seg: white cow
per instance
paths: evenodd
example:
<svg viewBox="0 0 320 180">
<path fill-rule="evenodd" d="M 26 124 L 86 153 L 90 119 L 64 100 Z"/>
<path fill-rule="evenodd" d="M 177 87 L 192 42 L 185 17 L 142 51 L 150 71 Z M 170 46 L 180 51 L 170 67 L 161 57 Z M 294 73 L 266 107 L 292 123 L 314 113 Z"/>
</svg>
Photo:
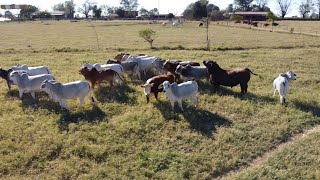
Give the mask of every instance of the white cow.
<svg viewBox="0 0 320 180">
<path fill-rule="evenodd" d="M 186 99 L 190 97 L 192 104 L 196 106 L 197 102 L 197 98 L 198 86 L 197 82 L 193 81 L 189 81 L 179 84 L 179 85 L 175 82 L 171 84 L 170 83 L 169 81 L 164 81 L 159 87 L 160 90 L 163 86 L 163 90 L 171 103 L 172 111 L 174 111 L 174 105 L 177 100 L 182 111 L 184 111 L 182 105 L 182 100 Z"/>
<path fill-rule="evenodd" d="M 157 70 L 154 63 L 155 61 L 160 59 L 161 58 L 150 56 L 136 56 L 124 55 L 122 58 L 122 62 L 137 62 L 136 74 L 140 74 L 141 71 L 145 76 L 147 73 L 148 72 L 154 70 L 158 71 L 157 73 L 160 74 L 162 74 Z M 141 79 L 140 75 L 138 78 Z M 139 72 L 137 72 L 138 70 Z"/>
<path fill-rule="evenodd" d="M 46 66 L 29 67 L 27 67 L 29 66 L 25 64 L 23 65 L 12 66 L 11 70 L 12 69 L 14 71 L 24 71 L 30 75 L 31 76 L 45 74 L 52 74 L 48 67 Z"/>
<path fill-rule="evenodd" d="M 275 96 L 275 95 L 278 90 L 280 98 L 280 102 L 283 104 L 285 104 L 287 93 L 288 95 L 289 87 L 289 82 L 293 80 L 296 80 L 296 74 L 292 71 L 287 71 L 289 72 L 279 74 L 279 76 L 274 80 L 273 84 L 274 88 L 274 92 L 273 96 Z"/>
<path fill-rule="evenodd" d="M 59 102 L 60 106 L 64 108 L 70 110 L 68 109 L 66 100 L 69 99 L 75 99 L 80 98 L 80 102 L 79 107 L 83 107 L 82 106 L 84 102 L 84 98 L 87 96 L 89 97 L 91 104 L 94 104 L 94 99 L 92 93 L 92 89 L 87 81 L 77 81 L 64 84 L 55 81 L 51 81 L 45 80 L 41 85 L 41 89 L 48 93 L 50 95 L 51 95 L 54 100 L 54 101 Z"/>
<path fill-rule="evenodd" d="M 93 69 L 91 68 L 95 68 L 99 71 L 106 70 L 106 69 L 110 69 L 116 71 L 123 80 L 124 78 L 124 71 L 121 65 L 119 64 L 109 64 L 101 65 L 97 63 L 93 64 L 86 63 L 81 67 L 85 68 L 86 67 L 90 71 Z M 120 81 L 119 80 L 120 84 L 122 83 L 121 79 Z"/>
<path fill-rule="evenodd" d="M 19 89 L 19 97 L 22 98 L 23 94 L 26 93 L 31 93 L 32 96 L 35 100 L 35 92 L 40 91 L 41 91 L 40 86 L 41 88 L 41 83 L 46 80 L 54 80 L 53 76 L 49 74 L 44 74 L 32 76 L 30 76 L 26 73 L 20 73 L 16 71 L 15 70 L 12 74 L 11 72 L 10 78 L 12 78 L 13 82 L 13 83 L 17 85 Z"/>
</svg>

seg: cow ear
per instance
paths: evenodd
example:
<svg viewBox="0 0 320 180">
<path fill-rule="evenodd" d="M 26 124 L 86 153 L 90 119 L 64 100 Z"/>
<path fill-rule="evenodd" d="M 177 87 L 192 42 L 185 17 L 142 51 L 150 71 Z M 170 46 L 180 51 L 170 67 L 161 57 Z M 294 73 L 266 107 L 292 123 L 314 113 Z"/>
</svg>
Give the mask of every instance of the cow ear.
<svg viewBox="0 0 320 180">
<path fill-rule="evenodd" d="M 144 88 L 146 85 L 140 85 L 140 87 Z"/>
<path fill-rule="evenodd" d="M 158 89 L 162 89 L 163 88 L 163 84 L 160 84 L 158 87 Z"/>
</svg>

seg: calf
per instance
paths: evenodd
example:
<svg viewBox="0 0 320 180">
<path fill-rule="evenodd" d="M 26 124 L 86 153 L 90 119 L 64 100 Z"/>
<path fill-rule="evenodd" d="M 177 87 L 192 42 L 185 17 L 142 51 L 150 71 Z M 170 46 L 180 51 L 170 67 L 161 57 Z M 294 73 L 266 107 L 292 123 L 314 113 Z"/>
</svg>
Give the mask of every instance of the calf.
<svg viewBox="0 0 320 180">
<path fill-rule="evenodd" d="M 191 79 L 198 81 L 201 79 L 206 78 L 208 83 L 208 75 L 207 68 L 204 66 L 197 66 L 193 67 L 189 65 L 184 66 L 180 65 L 178 65 L 176 69 L 175 73 L 184 77 L 186 81 L 187 80 L 193 80 Z"/>
<path fill-rule="evenodd" d="M 159 89 L 163 87 L 163 89 L 171 104 L 172 110 L 173 112 L 174 110 L 174 105 L 177 100 L 182 111 L 184 111 L 182 105 L 182 100 L 189 98 L 190 98 L 192 102 L 193 103 L 191 104 L 196 106 L 197 102 L 197 98 L 198 86 L 197 82 L 193 81 L 189 81 L 179 84 L 179 85 L 175 82 L 171 84 L 170 83 L 169 81 L 164 81 L 159 87 Z"/>
<path fill-rule="evenodd" d="M 100 83 L 103 81 L 108 81 L 111 87 L 115 86 L 114 85 L 115 78 L 117 77 L 122 81 L 124 82 L 124 79 L 115 71 L 111 69 L 108 69 L 100 71 L 99 72 L 96 68 L 92 68 L 91 72 L 86 66 L 79 71 L 85 78 L 87 80 L 91 82 L 92 89 L 94 89 L 96 83 Z"/>
<path fill-rule="evenodd" d="M 248 68 L 242 69 L 238 68 L 238 69 L 225 70 L 221 68 L 220 67 L 216 62 L 212 61 L 203 61 L 203 64 L 207 67 L 210 78 L 210 81 L 216 89 L 218 89 L 220 85 L 232 87 L 236 86 L 240 84 L 242 94 L 247 93 L 248 83 L 250 79 L 250 74 L 256 75 Z"/>
<path fill-rule="evenodd" d="M 44 74 L 40 75 L 30 76 L 26 73 L 20 73 L 15 71 L 13 72 L 12 72 L 10 76 L 13 80 L 14 83 L 17 84 L 17 85 L 19 89 L 19 97 L 22 98 L 23 94 L 26 93 L 31 93 L 32 96 L 35 100 L 35 93 L 36 91 L 40 91 L 41 83 L 46 80 L 54 80 L 53 76 L 49 74 Z"/>
<path fill-rule="evenodd" d="M 203 27 L 203 23 L 202 21 L 199 25 L 199 27 Z"/>
<path fill-rule="evenodd" d="M 13 66 L 11 69 L 14 71 L 25 71 L 29 75 L 31 76 L 45 74 L 52 74 L 48 67 L 46 66 L 29 67 L 28 66 L 24 64 L 24 65 L 19 66 L 21 65 Z"/>
<path fill-rule="evenodd" d="M 274 80 L 273 84 L 274 88 L 274 92 L 273 96 L 275 96 L 275 95 L 278 90 L 280 98 L 280 102 L 283 104 L 285 104 L 286 100 L 286 97 L 288 93 L 289 89 L 289 82 L 293 80 L 296 80 L 296 74 L 292 71 L 287 71 L 289 72 L 279 74 L 279 76 Z"/>
<path fill-rule="evenodd" d="M 158 93 L 163 91 L 162 87 L 161 89 L 157 88 L 165 81 L 170 81 L 168 82 L 173 83 L 174 81 L 174 76 L 170 74 L 168 75 L 160 75 L 153 77 L 149 79 L 148 79 L 144 85 L 141 85 L 142 88 L 144 88 L 144 92 L 146 96 L 147 102 L 148 104 L 149 102 L 150 94 L 153 93 L 154 93 L 155 98 L 158 100 Z"/>
<path fill-rule="evenodd" d="M 82 106 L 84 102 L 84 97 L 88 96 L 92 105 L 94 103 L 94 99 L 92 94 L 92 90 L 88 82 L 84 81 L 77 81 L 64 84 L 54 81 L 52 81 L 44 80 L 41 85 L 41 89 L 43 90 L 53 97 L 53 99 L 57 102 L 59 102 L 60 106 L 64 108 L 70 110 L 68 109 L 66 100 L 69 99 L 75 99 L 80 98 L 80 102 L 79 107 L 83 107 Z"/>
<path fill-rule="evenodd" d="M 11 90 L 11 86 L 12 82 L 10 79 L 10 76 L 9 76 L 12 71 L 13 71 L 12 69 L 6 70 L 5 70 L 1 68 L 0 69 L 0 77 L 4 79 L 6 82 L 9 90 Z"/>
</svg>

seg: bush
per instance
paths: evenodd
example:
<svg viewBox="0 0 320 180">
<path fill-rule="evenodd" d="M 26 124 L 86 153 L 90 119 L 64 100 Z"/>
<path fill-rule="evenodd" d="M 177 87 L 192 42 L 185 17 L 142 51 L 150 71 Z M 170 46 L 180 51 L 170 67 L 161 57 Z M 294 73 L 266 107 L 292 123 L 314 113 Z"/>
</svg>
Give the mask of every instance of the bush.
<svg viewBox="0 0 320 180">
<path fill-rule="evenodd" d="M 292 26 L 290 29 L 290 33 L 293 34 L 294 32 L 294 28 Z"/>
<path fill-rule="evenodd" d="M 156 34 L 156 32 L 151 29 L 148 28 L 140 31 L 139 32 L 139 36 L 141 37 L 150 44 L 150 48 L 152 49 L 153 47 L 153 45 L 152 45 L 154 41 Z"/>
</svg>

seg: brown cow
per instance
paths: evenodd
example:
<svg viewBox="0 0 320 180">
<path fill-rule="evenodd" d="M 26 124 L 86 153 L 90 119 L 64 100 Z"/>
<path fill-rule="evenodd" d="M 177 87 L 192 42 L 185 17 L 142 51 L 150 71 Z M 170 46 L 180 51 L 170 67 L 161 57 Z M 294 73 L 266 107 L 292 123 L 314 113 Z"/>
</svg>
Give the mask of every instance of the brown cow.
<svg viewBox="0 0 320 180">
<path fill-rule="evenodd" d="M 162 68 L 166 70 L 175 76 L 176 79 L 179 79 L 180 77 L 179 75 L 175 73 L 176 69 L 178 65 L 186 66 L 187 65 L 196 66 L 200 66 L 200 64 L 196 62 L 187 61 L 183 62 L 179 61 L 168 60 L 166 61 L 165 61 Z"/>
<path fill-rule="evenodd" d="M 103 70 L 98 72 L 96 68 L 93 68 L 90 72 L 86 66 L 79 71 L 85 78 L 87 80 L 91 82 L 92 89 L 94 89 L 96 83 L 100 83 L 103 81 L 108 81 L 111 87 L 115 86 L 114 85 L 113 83 L 116 76 L 118 76 L 120 80 L 124 82 L 124 80 L 116 71 L 109 69 Z"/>
<path fill-rule="evenodd" d="M 242 94 L 247 93 L 248 83 L 250 79 L 250 74 L 256 75 L 249 68 L 241 69 L 237 69 L 225 70 L 221 68 L 220 67 L 216 62 L 212 61 L 203 61 L 203 64 L 207 67 L 209 75 L 210 75 L 210 81 L 213 85 L 216 90 L 218 89 L 220 85 L 232 87 L 236 86 L 240 84 Z"/>
<path fill-rule="evenodd" d="M 170 81 L 168 82 L 173 83 L 174 81 L 174 75 L 170 74 L 166 75 L 159 75 L 151 78 L 147 80 L 145 84 L 140 86 L 143 88 L 144 88 L 144 92 L 146 96 L 147 102 L 148 104 L 149 102 L 149 98 L 151 93 L 154 93 L 155 98 L 158 100 L 158 93 L 163 91 L 162 87 L 161 89 L 157 88 L 165 81 Z"/>
<path fill-rule="evenodd" d="M 11 84 L 12 84 L 10 80 L 9 75 L 13 70 L 12 69 L 6 70 L 5 70 L 1 68 L 0 69 L 0 77 L 4 79 L 4 81 L 5 79 L 9 90 L 11 90 Z"/>
</svg>

